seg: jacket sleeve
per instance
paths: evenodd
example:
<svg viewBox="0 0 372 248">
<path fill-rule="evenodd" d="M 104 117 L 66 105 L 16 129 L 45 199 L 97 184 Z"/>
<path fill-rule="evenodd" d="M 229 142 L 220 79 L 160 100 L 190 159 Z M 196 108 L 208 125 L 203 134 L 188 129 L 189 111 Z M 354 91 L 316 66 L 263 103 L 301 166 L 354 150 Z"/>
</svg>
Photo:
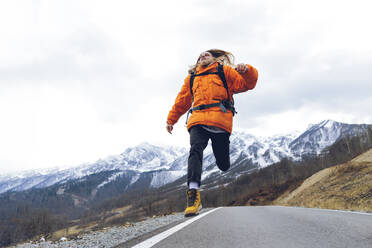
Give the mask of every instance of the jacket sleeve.
<svg viewBox="0 0 372 248">
<path fill-rule="evenodd" d="M 169 112 L 167 119 L 167 123 L 173 125 L 178 121 L 181 116 L 189 110 L 192 104 L 192 99 L 190 89 L 190 76 L 189 74 L 187 78 L 186 78 L 182 87 L 176 98 L 175 102 L 172 108 Z"/>
<path fill-rule="evenodd" d="M 253 89 L 256 85 L 258 77 L 258 73 L 257 69 L 252 66 L 248 64 L 247 63 L 248 69 L 249 70 L 245 73 L 240 74 L 233 68 L 229 66 L 226 66 L 226 79 L 229 85 L 230 90 L 231 94 L 234 94 L 244 92 Z"/>
</svg>

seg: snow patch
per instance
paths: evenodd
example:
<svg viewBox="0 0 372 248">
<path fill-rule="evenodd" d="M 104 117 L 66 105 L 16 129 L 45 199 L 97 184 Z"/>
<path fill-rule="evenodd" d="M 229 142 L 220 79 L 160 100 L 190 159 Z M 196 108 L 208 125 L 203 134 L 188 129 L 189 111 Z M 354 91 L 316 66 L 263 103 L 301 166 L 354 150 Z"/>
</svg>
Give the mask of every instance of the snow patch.
<svg viewBox="0 0 372 248">
<path fill-rule="evenodd" d="M 159 171 L 161 172 L 156 172 L 153 176 L 150 186 L 156 188 L 160 187 L 164 185 L 172 182 L 186 174 L 186 172 L 184 171 Z"/>
<path fill-rule="evenodd" d="M 112 181 L 113 181 L 118 177 L 124 174 L 126 172 L 119 172 L 117 173 L 116 173 L 111 176 L 106 180 L 97 186 L 97 190 L 98 189 L 111 182 Z"/>
</svg>

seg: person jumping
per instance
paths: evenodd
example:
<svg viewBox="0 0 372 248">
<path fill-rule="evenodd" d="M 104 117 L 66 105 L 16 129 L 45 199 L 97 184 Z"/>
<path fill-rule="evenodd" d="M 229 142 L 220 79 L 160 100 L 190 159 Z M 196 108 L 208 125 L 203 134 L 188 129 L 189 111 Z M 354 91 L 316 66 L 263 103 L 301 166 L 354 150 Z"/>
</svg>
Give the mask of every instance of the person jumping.
<svg viewBox="0 0 372 248">
<path fill-rule="evenodd" d="M 218 168 L 223 171 L 227 171 L 230 167 L 229 140 L 232 130 L 233 117 L 236 113 L 232 96 L 235 94 L 247 91 L 253 89 L 256 85 L 258 77 L 258 72 L 253 66 L 241 63 L 235 67 L 233 64 L 234 56 L 229 52 L 218 49 L 210 49 L 200 54 L 195 65 L 191 67 L 182 87 L 176 98 L 175 102 L 167 117 L 166 129 L 171 135 L 174 126 L 182 115 L 188 112 L 186 121 L 187 125 L 187 129 L 190 135 L 190 148 L 188 160 L 187 181 L 188 188 L 187 193 L 187 206 L 184 212 L 185 217 L 196 215 L 202 207 L 199 190 L 201 183 L 203 152 L 211 138 L 212 143 L 212 148 Z"/>
</svg>

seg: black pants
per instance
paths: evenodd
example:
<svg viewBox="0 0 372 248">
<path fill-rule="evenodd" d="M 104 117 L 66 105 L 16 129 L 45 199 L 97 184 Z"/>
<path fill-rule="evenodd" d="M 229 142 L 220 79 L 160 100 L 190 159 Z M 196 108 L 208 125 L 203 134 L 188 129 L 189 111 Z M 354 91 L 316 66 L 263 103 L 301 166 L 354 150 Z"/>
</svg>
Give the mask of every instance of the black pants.
<svg viewBox="0 0 372 248">
<path fill-rule="evenodd" d="M 216 163 L 219 169 L 223 171 L 227 171 L 230 167 L 229 145 L 230 143 L 229 139 L 230 135 L 229 133 L 213 133 L 206 130 L 202 127 L 197 125 L 192 127 L 189 131 L 190 135 L 190 144 L 191 146 L 188 160 L 188 164 L 187 185 L 191 182 L 196 182 L 201 185 L 202 162 L 203 160 L 203 152 L 206 147 L 208 142 L 210 138 L 212 142 L 212 148 L 214 155 L 216 159 Z"/>
</svg>

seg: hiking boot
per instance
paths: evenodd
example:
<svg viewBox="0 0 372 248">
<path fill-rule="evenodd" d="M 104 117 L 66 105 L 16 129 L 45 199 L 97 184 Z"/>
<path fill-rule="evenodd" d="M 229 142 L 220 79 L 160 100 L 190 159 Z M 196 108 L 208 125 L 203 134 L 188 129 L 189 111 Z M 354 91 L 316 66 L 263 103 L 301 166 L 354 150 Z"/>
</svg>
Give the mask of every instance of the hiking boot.
<svg viewBox="0 0 372 248">
<path fill-rule="evenodd" d="M 189 189 L 187 192 L 187 206 L 184 212 L 185 217 L 189 217 L 192 216 L 197 215 L 199 211 L 202 207 L 200 197 L 200 191 L 195 189 Z"/>
</svg>

